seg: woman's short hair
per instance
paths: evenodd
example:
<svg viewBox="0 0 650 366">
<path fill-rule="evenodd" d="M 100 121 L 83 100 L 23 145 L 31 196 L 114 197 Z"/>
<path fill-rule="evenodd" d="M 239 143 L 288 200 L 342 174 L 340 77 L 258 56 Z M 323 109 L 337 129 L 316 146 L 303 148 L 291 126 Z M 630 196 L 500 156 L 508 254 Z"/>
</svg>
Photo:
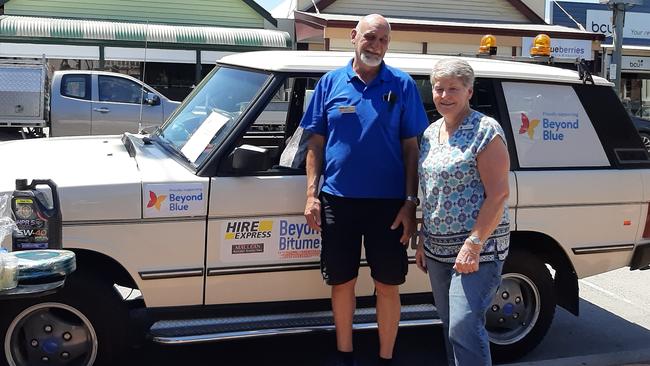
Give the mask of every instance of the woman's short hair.
<svg viewBox="0 0 650 366">
<path fill-rule="evenodd" d="M 471 66 L 464 60 L 456 58 L 447 58 L 441 60 L 436 63 L 432 70 L 430 78 L 431 84 L 433 85 L 437 79 L 444 78 L 459 78 L 465 87 L 472 87 L 474 83 L 474 72 Z"/>
</svg>

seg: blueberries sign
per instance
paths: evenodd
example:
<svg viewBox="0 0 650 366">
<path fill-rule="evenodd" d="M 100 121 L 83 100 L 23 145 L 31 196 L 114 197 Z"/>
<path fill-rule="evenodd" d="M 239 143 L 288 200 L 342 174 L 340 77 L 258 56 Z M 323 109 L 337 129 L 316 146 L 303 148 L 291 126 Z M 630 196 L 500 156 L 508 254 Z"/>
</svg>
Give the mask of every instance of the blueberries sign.
<svg viewBox="0 0 650 366">
<path fill-rule="evenodd" d="M 558 39 L 552 38 L 551 41 L 551 55 L 557 58 L 578 58 L 588 60 L 593 60 L 593 57 L 591 47 L 591 41 L 589 40 Z M 522 37 L 522 54 L 528 54 L 533 44 L 533 37 Z"/>
</svg>

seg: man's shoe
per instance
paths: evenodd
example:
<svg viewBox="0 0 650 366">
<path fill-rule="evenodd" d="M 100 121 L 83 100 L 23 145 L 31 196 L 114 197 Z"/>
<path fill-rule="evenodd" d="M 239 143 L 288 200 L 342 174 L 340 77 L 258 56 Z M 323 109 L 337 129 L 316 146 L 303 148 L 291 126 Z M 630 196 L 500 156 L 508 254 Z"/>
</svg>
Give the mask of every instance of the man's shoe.
<svg viewBox="0 0 650 366">
<path fill-rule="evenodd" d="M 354 360 L 354 353 L 352 352 L 345 352 L 339 351 L 337 350 L 336 360 L 335 365 L 338 366 L 356 366 L 356 364 Z"/>
<path fill-rule="evenodd" d="M 379 356 L 377 365 L 380 366 L 390 366 L 394 363 L 392 363 L 392 359 L 386 359 Z"/>
</svg>

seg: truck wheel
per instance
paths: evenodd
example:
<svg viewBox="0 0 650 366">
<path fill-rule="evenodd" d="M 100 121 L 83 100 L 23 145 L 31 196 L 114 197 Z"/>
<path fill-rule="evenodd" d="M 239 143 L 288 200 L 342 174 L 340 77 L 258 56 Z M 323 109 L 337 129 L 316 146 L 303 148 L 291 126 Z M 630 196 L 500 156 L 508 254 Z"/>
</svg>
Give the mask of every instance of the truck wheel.
<svg viewBox="0 0 650 366">
<path fill-rule="evenodd" d="M 114 358 L 121 354 L 126 346 L 128 310 L 123 301 L 115 291 L 112 285 L 80 273 L 75 273 L 66 282 L 66 286 L 54 295 L 41 298 L 19 301 L 9 306 L 0 319 L 0 332 L 3 336 L 3 348 L 8 366 L 22 366 L 39 364 L 81 366 L 111 365 Z"/>
<path fill-rule="evenodd" d="M 486 327 L 490 338 L 492 355 L 495 360 L 502 361 L 510 361 L 521 357 L 533 349 L 542 341 L 548 330 L 554 316 L 556 301 L 552 277 L 546 265 L 539 259 L 530 253 L 522 251 L 512 251 L 508 257 L 504 266 L 501 284 L 486 315 Z"/>
</svg>

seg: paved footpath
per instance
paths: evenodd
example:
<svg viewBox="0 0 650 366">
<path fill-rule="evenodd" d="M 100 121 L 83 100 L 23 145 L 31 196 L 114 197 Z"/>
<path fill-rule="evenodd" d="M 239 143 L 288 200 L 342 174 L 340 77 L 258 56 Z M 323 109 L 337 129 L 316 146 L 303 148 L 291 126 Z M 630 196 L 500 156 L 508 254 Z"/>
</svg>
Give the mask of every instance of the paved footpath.
<svg viewBox="0 0 650 366">
<path fill-rule="evenodd" d="M 617 270 L 580 280 L 580 317 L 575 317 L 562 309 L 557 310 L 555 319 L 547 336 L 539 346 L 517 363 L 508 366 L 521 366 L 526 365 L 545 366 L 558 365 L 600 366 L 641 365 L 650 366 L 650 270 L 640 271 L 629 271 L 629 267 Z"/>
</svg>

